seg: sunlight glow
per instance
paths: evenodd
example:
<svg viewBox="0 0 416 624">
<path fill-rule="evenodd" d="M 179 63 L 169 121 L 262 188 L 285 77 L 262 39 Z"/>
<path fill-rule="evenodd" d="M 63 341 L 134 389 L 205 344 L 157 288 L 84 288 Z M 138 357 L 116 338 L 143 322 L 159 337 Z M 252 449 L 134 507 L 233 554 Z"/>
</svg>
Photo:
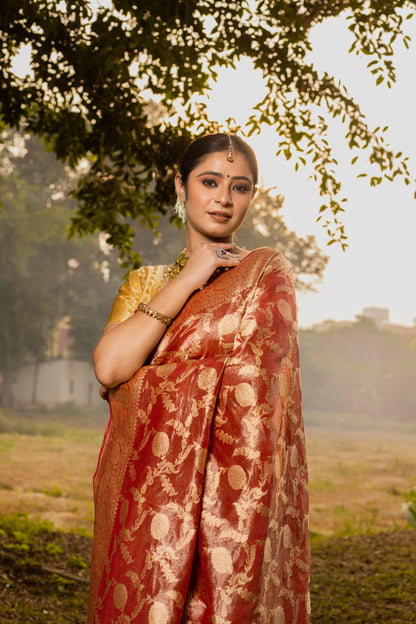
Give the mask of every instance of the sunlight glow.
<svg viewBox="0 0 416 624">
<path fill-rule="evenodd" d="M 237 125 L 242 127 L 243 131 L 252 112 L 253 107 L 265 97 L 266 91 L 265 83 L 260 69 L 255 70 L 252 61 L 246 57 L 242 57 L 236 64 L 236 69 L 221 67 L 217 69 L 218 77 L 216 81 L 210 80 L 211 91 L 205 99 L 207 106 L 207 111 L 210 119 L 215 120 L 226 128 L 226 120 L 230 118 L 234 119 Z"/>
<path fill-rule="evenodd" d="M 16 54 L 12 60 L 11 67 L 12 71 L 18 78 L 23 78 L 29 74 L 33 78 L 33 73 L 30 68 L 31 52 L 31 44 L 24 44 L 20 46 L 18 54 Z"/>
</svg>

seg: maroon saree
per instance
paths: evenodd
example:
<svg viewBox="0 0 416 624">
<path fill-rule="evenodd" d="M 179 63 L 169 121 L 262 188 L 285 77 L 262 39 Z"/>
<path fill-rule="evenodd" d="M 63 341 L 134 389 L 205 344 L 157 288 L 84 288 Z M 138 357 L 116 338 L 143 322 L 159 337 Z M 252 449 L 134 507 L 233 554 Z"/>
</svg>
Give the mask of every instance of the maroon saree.
<svg viewBox="0 0 416 624">
<path fill-rule="evenodd" d="M 301 403 L 295 297 L 291 269 L 280 254 L 266 248 L 249 253 L 239 266 L 218 276 L 207 288 L 194 294 L 172 324 L 147 363 L 128 381 L 110 393 L 111 416 L 93 483 L 96 511 L 90 595 L 89 624 L 304 624 L 309 622 L 309 566 L 307 469 Z"/>
</svg>

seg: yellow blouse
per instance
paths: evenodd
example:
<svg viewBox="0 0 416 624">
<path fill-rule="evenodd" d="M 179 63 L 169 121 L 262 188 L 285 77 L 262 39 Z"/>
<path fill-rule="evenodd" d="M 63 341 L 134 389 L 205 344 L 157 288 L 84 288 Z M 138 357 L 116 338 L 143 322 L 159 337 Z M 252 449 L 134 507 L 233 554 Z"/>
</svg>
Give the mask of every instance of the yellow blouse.
<svg viewBox="0 0 416 624">
<path fill-rule="evenodd" d="M 126 280 L 120 288 L 118 294 L 115 298 L 111 312 L 105 328 L 111 325 L 121 323 L 134 314 L 140 301 L 147 303 L 151 300 L 164 285 L 164 272 L 166 267 L 163 265 L 155 266 L 143 266 L 136 270 L 131 271 Z"/>
</svg>

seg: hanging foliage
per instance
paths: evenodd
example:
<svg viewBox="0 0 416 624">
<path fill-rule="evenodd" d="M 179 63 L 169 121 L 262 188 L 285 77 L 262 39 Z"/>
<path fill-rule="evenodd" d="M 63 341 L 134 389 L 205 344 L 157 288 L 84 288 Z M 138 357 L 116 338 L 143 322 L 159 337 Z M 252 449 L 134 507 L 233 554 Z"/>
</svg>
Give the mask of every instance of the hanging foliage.
<svg viewBox="0 0 416 624">
<path fill-rule="evenodd" d="M 327 136 L 327 116 L 340 117 L 346 125 L 346 140 L 357 162 L 369 161 L 375 169 L 371 184 L 402 176 L 406 185 L 415 183 L 404 156 L 385 145 L 382 129 L 369 128 L 359 106 L 342 84 L 327 73 L 319 73 L 308 59 L 310 29 L 327 19 L 343 14 L 355 39 L 350 51 L 367 56 L 369 71 L 377 83 L 394 84 L 393 44 L 400 39 L 406 47 L 410 42 L 403 29 L 404 19 L 415 14 L 416 0 L 250 0 L 236 2 L 228 0 L 113 0 L 111 7 L 93 11 L 88 0 L 22 0 L 3 0 L 0 17 L 0 112 L 8 126 L 22 126 L 44 138 L 60 159 L 75 168 L 84 159 L 89 163 L 74 192 L 79 208 L 72 222 L 71 233 L 107 232 L 110 243 L 118 247 L 127 264 L 139 263 L 140 257 L 132 251 L 132 219 L 140 219 L 142 225 L 156 230 L 159 216 L 172 202 L 174 166 L 192 136 L 216 129 L 195 96 L 205 93 L 217 66 L 231 66 L 244 55 L 263 73 L 268 94 L 256 106 L 248 125 L 250 133 L 258 132 L 265 123 L 276 132 L 276 153 L 294 161 L 294 166 L 311 165 L 322 199 L 319 217 L 328 231 L 329 241 L 345 245 L 346 238 L 341 217 L 344 200 L 336 170 L 337 163 Z M 19 79 L 12 71 L 12 61 L 22 44 L 31 44 L 31 72 Z"/>
</svg>

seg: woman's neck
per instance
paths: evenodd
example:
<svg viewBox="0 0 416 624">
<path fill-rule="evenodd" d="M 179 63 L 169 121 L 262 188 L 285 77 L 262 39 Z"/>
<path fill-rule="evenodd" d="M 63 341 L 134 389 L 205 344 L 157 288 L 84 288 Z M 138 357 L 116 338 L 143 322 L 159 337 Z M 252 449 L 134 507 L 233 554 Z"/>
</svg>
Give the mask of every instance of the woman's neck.
<svg viewBox="0 0 416 624">
<path fill-rule="evenodd" d="M 229 237 L 222 239 L 208 239 L 204 237 L 190 236 L 187 233 L 186 242 L 186 249 L 188 253 L 191 253 L 197 244 L 204 242 L 206 242 L 217 245 L 219 248 L 223 244 L 234 244 L 233 237 Z"/>
</svg>

